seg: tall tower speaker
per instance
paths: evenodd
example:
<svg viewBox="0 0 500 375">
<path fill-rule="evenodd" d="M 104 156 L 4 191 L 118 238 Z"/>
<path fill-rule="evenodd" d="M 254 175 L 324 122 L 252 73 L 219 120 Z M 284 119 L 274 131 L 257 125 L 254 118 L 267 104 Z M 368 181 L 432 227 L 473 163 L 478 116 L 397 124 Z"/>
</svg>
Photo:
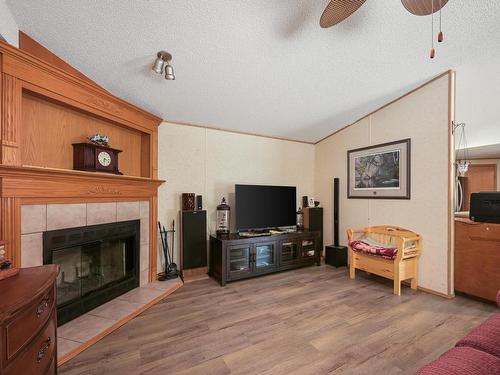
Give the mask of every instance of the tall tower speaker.
<svg viewBox="0 0 500 375">
<path fill-rule="evenodd" d="M 333 210 L 333 238 L 334 246 L 339 246 L 339 178 L 334 178 L 334 182 L 333 189 L 334 193 L 333 202 L 334 205 Z"/>
<path fill-rule="evenodd" d="M 207 214 L 205 210 L 195 210 L 193 211 L 181 211 L 181 257 L 180 268 L 184 275 L 188 275 L 198 273 L 202 274 L 207 272 Z"/>
<path fill-rule="evenodd" d="M 319 248 L 322 256 L 323 252 L 323 208 L 319 207 L 307 207 L 303 209 L 304 219 L 304 229 L 311 231 L 316 231 L 320 232 Z"/>
<path fill-rule="evenodd" d="M 336 267 L 347 266 L 347 247 L 339 245 L 339 231 L 340 209 L 340 182 L 339 178 L 334 178 L 333 187 L 333 218 L 332 222 L 333 226 L 332 230 L 333 234 L 333 245 L 326 246 L 325 251 L 325 263 Z"/>
</svg>

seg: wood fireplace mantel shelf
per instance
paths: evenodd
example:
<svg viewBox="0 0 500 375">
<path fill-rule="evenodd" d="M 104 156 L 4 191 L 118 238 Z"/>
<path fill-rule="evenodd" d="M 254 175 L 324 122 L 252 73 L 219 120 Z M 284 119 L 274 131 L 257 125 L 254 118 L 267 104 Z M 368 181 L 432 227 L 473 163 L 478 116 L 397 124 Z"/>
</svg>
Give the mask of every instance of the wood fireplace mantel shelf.
<svg viewBox="0 0 500 375">
<path fill-rule="evenodd" d="M 18 167 L 14 166 L 0 165 L 1 192 L 3 197 L 34 198 L 77 198 L 81 200 L 87 198 L 125 197 L 136 198 L 156 196 L 157 188 L 166 181 L 140 177 L 118 175 L 96 172 L 90 172 L 28 166 Z"/>
</svg>

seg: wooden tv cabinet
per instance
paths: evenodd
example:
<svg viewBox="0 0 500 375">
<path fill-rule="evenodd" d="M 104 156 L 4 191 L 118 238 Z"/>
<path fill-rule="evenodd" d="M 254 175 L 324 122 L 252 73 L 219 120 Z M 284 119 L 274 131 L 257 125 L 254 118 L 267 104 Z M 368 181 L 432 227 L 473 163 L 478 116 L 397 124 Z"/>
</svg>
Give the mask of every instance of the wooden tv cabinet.
<svg viewBox="0 0 500 375">
<path fill-rule="evenodd" d="M 209 274 L 220 282 L 221 286 L 225 286 L 227 282 L 238 280 L 311 265 L 320 265 L 321 250 L 320 245 L 320 232 L 314 231 L 302 231 L 297 232 L 258 237 L 240 237 L 237 233 L 224 236 L 210 236 L 210 244 L 209 263 L 210 267 Z"/>
</svg>

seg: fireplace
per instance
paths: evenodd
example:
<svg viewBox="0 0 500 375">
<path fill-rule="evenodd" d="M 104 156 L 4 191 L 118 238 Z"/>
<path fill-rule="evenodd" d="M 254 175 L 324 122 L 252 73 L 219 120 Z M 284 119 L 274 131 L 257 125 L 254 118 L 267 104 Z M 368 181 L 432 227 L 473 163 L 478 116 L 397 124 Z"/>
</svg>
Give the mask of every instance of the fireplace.
<svg viewBox="0 0 500 375">
<path fill-rule="evenodd" d="M 139 286 L 140 219 L 129 221 L 49 231 L 43 233 L 43 264 L 59 264 L 60 270 L 56 283 L 57 297 L 57 317 L 59 326 L 126 292 Z"/>
</svg>

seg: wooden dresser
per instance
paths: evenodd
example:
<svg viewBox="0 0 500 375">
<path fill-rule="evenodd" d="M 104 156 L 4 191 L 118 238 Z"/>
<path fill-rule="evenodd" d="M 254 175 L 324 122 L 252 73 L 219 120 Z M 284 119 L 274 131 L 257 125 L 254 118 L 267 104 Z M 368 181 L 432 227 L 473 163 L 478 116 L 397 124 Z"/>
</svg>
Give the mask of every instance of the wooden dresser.
<svg viewBox="0 0 500 375">
<path fill-rule="evenodd" d="M 32 375 L 45 374 L 56 374 L 57 358 L 56 343 L 56 322 L 55 281 L 58 270 L 56 265 L 47 265 L 43 266 L 21 269 L 19 274 L 4 280 L 0 281 L 0 375 L 13 375 L 28 374 Z"/>
<path fill-rule="evenodd" d="M 473 222 L 465 218 L 455 218 L 455 255 L 454 259 L 455 269 L 454 274 L 455 291 L 493 301 L 495 301 L 497 292 L 500 288 L 500 224 L 482 223 Z"/>
</svg>

